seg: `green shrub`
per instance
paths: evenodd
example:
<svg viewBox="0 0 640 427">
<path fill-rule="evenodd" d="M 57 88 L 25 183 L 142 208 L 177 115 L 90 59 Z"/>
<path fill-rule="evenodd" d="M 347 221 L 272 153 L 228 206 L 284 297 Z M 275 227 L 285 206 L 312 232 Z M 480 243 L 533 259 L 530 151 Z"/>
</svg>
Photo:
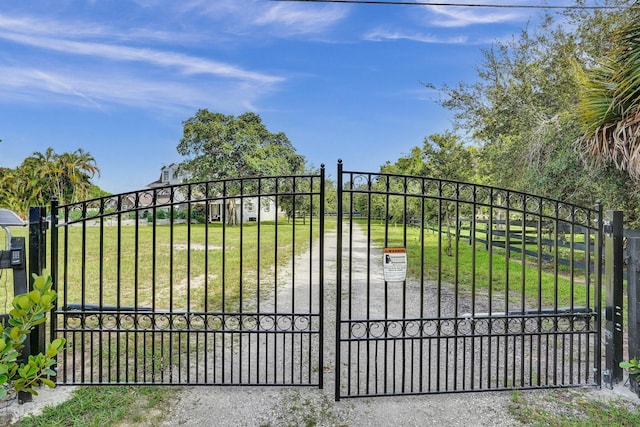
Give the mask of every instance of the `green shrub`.
<svg viewBox="0 0 640 427">
<path fill-rule="evenodd" d="M 26 363 L 19 363 L 18 360 L 24 347 L 24 343 L 33 327 L 45 322 L 47 313 L 53 308 L 53 304 L 58 295 L 52 289 L 52 280 L 50 276 L 34 276 L 33 290 L 28 293 L 15 296 L 12 303 L 13 307 L 9 314 L 8 325 L 0 325 L 0 398 L 5 397 L 11 389 L 17 392 L 23 391 L 36 395 L 34 388 L 44 384 L 50 387 L 55 387 L 54 383 L 49 377 L 55 376 L 56 372 L 51 368 L 56 362 L 56 356 L 65 344 L 65 340 L 59 337 L 47 345 L 45 354 L 30 355 Z"/>
</svg>

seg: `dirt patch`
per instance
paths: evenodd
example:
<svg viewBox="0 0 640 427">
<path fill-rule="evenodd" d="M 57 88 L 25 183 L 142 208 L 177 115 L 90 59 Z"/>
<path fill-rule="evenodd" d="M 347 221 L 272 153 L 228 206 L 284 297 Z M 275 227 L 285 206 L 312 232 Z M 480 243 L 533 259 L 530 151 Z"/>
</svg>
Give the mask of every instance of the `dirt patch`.
<svg viewBox="0 0 640 427">
<path fill-rule="evenodd" d="M 221 250 L 224 248 L 219 245 L 207 245 L 199 243 L 195 243 L 191 242 L 193 243 L 187 244 L 178 243 L 172 245 L 173 249 L 179 251 L 184 251 L 189 250 L 193 251 L 216 250 Z M 163 247 L 169 247 L 169 244 L 162 244 Z"/>
</svg>

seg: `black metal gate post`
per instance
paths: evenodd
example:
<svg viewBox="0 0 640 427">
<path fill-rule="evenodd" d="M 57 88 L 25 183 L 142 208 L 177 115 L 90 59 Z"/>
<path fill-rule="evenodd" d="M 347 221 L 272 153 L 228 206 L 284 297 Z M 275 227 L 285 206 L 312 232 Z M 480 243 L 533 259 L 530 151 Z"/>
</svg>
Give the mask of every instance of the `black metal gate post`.
<svg viewBox="0 0 640 427">
<path fill-rule="evenodd" d="M 29 288 L 33 290 L 33 274 L 41 275 L 46 265 L 46 231 L 47 227 L 46 216 L 46 207 L 30 207 L 29 214 L 29 261 L 28 265 L 29 277 Z M 36 326 L 30 335 L 31 354 L 45 353 L 45 344 L 46 324 L 41 324 Z"/>
<path fill-rule="evenodd" d="M 606 293 L 605 302 L 606 308 L 605 323 L 605 361 L 604 382 L 610 387 L 623 381 L 623 370 L 618 366 L 623 359 L 623 271 L 624 267 L 623 256 L 623 211 L 607 211 L 605 215 L 604 227 L 605 241 L 605 283 Z"/>
<path fill-rule="evenodd" d="M 56 196 L 53 196 L 51 203 L 51 211 L 50 216 L 51 220 L 50 257 L 50 274 L 52 278 L 52 289 L 57 291 L 58 259 L 58 232 L 57 228 L 58 208 L 58 201 Z M 53 341 L 56 337 L 56 329 L 57 325 L 55 312 L 57 311 L 59 301 L 56 300 L 50 319 L 49 334 L 50 341 Z M 53 378 L 57 381 L 56 377 Z"/>
<path fill-rule="evenodd" d="M 629 324 L 628 333 L 629 337 L 628 342 L 628 355 L 629 359 L 633 359 L 640 360 L 640 315 L 639 311 L 640 295 L 640 237 L 630 237 L 627 239 L 628 249 L 628 265 L 627 270 L 628 292 L 628 320 Z M 638 382 L 635 376 L 630 376 L 630 387 L 633 392 L 639 393 L 640 389 Z"/>
</svg>

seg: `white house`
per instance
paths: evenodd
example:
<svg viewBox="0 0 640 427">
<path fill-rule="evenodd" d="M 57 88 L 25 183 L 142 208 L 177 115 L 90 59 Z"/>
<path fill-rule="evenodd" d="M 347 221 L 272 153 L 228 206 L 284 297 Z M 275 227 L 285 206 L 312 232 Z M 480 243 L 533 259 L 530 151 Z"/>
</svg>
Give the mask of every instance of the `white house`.
<svg viewBox="0 0 640 427">
<path fill-rule="evenodd" d="M 162 166 L 161 171 L 160 178 L 156 181 L 152 182 L 146 186 L 150 188 L 156 188 L 168 186 L 173 185 L 177 185 L 182 183 L 182 178 L 178 171 L 178 164 L 174 163 L 170 163 L 172 164 Z"/>
<path fill-rule="evenodd" d="M 274 197 L 244 197 L 242 198 L 227 199 L 226 203 L 227 211 L 225 217 L 228 221 L 230 212 L 234 212 L 236 224 L 241 219 L 245 222 L 261 220 L 262 221 L 274 221 L 280 215 L 284 214 L 283 210 L 279 208 L 276 213 L 275 202 Z M 160 189 L 164 187 L 181 184 L 183 180 L 178 170 L 178 164 L 173 163 L 162 166 L 159 179 L 147 185 L 151 189 Z M 209 222 L 221 221 L 223 217 L 223 200 L 212 200 L 207 205 L 207 217 Z M 173 196 L 173 200 L 179 202 L 184 200 L 182 193 L 176 192 Z M 163 196 L 162 191 L 158 195 L 158 201 L 162 202 Z M 229 209 L 229 203 L 235 203 L 235 209 Z M 239 206 L 242 202 L 242 214 Z"/>
<path fill-rule="evenodd" d="M 276 211 L 274 197 L 265 197 L 261 198 L 255 197 L 245 197 L 241 198 L 228 199 L 226 203 L 227 209 L 226 216 L 230 214 L 231 209 L 228 209 L 230 203 L 235 203 L 235 222 L 240 222 L 241 218 L 245 222 L 258 220 L 263 221 L 275 221 L 277 217 L 286 213 L 279 207 Z M 223 200 L 216 200 L 209 203 L 209 210 L 208 214 L 210 222 L 217 221 L 221 221 L 223 216 Z"/>
</svg>

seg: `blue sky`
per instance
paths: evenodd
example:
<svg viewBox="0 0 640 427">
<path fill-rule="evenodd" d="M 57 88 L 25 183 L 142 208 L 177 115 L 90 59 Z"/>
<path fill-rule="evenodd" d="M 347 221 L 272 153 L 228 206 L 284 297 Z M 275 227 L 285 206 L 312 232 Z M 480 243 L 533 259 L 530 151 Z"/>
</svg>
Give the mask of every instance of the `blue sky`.
<svg viewBox="0 0 640 427">
<path fill-rule="evenodd" d="M 57 153 L 83 148 L 95 157 L 102 173 L 95 183 L 112 193 L 141 189 L 159 177 L 161 165 L 183 160 L 175 149 L 182 135 L 182 123 L 200 109 L 237 115 L 249 110 L 260 114 L 270 132 L 285 132 L 299 153 L 313 166 L 326 163 L 329 175 L 334 177 L 336 160 L 341 157 L 349 170 L 376 171 L 387 160 L 395 161 L 428 135 L 451 128 L 450 113 L 437 105 L 438 94 L 424 88 L 423 83 L 456 85 L 459 81 L 474 81 L 482 50 L 497 40 L 507 40 L 524 28 L 535 10 L 271 2 L 267 0 L 124 0 L 82 1 L 78 0 L 20 1 L 0 0 L 0 135 L 0 166 L 15 167 L 32 153 L 52 146 Z M 536 0 L 502 2 L 495 0 L 483 3 L 542 4 Z"/>
</svg>

